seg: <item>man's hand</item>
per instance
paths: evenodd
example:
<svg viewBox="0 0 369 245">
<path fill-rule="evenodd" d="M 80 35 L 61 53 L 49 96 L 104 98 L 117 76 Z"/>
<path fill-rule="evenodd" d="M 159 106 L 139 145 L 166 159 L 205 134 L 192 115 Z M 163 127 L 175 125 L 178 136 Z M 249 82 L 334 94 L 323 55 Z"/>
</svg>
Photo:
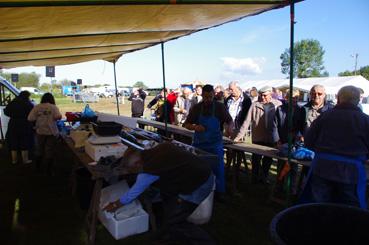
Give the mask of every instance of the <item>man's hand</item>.
<svg viewBox="0 0 369 245">
<path fill-rule="evenodd" d="M 103 211 L 108 211 L 106 212 L 112 213 L 116 211 L 118 209 L 124 205 L 122 204 L 121 203 L 119 199 L 115 201 L 110 203 L 103 208 Z"/>
<path fill-rule="evenodd" d="M 241 137 L 236 137 L 232 140 L 236 143 L 242 142 L 241 141 Z"/>
<path fill-rule="evenodd" d="M 194 127 L 194 131 L 197 132 L 202 132 L 206 131 L 206 128 L 204 126 L 200 125 L 195 125 Z"/>
</svg>

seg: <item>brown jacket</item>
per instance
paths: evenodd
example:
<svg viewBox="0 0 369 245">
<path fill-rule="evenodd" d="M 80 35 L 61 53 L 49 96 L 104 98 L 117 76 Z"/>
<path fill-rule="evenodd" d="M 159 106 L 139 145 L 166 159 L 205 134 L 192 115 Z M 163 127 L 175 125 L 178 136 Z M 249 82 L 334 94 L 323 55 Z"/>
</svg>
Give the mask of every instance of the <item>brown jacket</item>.
<svg viewBox="0 0 369 245">
<path fill-rule="evenodd" d="M 279 100 L 272 99 L 270 103 L 267 103 L 271 106 L 266 115 L 265 112 L 265 106 L 261 103 L 257 101 L 257 102 L 252 103 L 245 120 L 241 127 L 239 132 L 235 138 L 235 141 L 239 141 L 243 137 L 245 136 L 250 125 L 251 125 L 252 138 L 252 142 L 257 143 L 272 143 L 272 129 L 276 108 L 282 104 Z"/>
</svg>

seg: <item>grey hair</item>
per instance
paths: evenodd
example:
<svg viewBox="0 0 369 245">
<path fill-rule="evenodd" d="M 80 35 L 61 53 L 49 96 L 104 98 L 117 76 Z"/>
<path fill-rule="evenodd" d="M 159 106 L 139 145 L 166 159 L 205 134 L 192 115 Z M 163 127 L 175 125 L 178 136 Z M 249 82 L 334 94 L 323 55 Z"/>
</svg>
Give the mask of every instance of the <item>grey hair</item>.
<svg viewBox="0 0 369 245">
<path fill-rule="evenodd" d="M 234 86 L 239 87 L 239 83 L 237 81 L 233 81 L 231 82 L 230 82 L 228 86 Z"/>
<path fill-rule="evenodd" d="M 310 94 L 315 88 L 320 88 L 324 90 L 325 93 L 325 87 L 323 85 L 317 84 L 315 86 L 314 84 L 310 90 Z"/>
<path fill-rule="evenodd" d="M 360 100 L 360 91 L 357 87 L 353 86 L 343 86 L 338 92 L 338 96 L 337 94 L 339 104 L 344 103 L 350 103 L 348 104 L 358 105 L 358 104 Z"/>
<path fill-rule="evenodd" d="M 222 85 L 218 85 L 213 89 L 217 89 L 218 88 L 222 91 L 224 91 L 224 87 Z"/>
<path fill-rule="evenodd" d="M 185 92 L 192 92 L 192 90 L 188 87 L 184 87 L 182 90 L 183 94 Z"/>
</svg>

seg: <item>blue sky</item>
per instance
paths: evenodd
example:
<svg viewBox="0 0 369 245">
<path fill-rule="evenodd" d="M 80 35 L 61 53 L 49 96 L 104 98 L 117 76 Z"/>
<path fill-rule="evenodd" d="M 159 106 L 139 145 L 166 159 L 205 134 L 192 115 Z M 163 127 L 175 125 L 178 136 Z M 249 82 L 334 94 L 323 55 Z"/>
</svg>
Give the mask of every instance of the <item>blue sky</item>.
<svg viewBox="0 0 369 245">
<path fill-rule="evenodd" d="M 171 41 L 165 44 L 166 77 L 168 87 L 175 88 L 181 83 L 195 80 L 199 80 L 214 84 L 221 84 L 225 85 L 230 81 L 237 80 L 242 83 L 252 80 L 277 79 L 286 77 L 280 71 L 280 55 L 289 45 L 289 7 L 285 7 L 224 25 L 219 27 L 196 33 L 190 36 Z M 308 38 L 318 40 L 321 44 L 325 51 L 324 64 L 331 77 L 342 71 L 354 69 L 355 59 L 350 55 L 358 53 L 358 68 L 369 64 L 369 0 L 307 0 L 296 5 L 295 10 L 295 41 Z M 117 63 L 117 76 L 119 85 L 131 85 L 137 81 L 143 81 L 150 87 L 160 87 L 162 83 L 161 54 L 160 44 L 151 48 L 123 56 Z M 82 77 L 84 84 L 108 83 L 113 84 L 113 67 L 111 63 L 100 61 L 94 61 L 79 64 L 56 67 L 56 79 L 60 80 L 65 78 L 73 80 Z M 50 82 L 49 78 L 44 77 L 45 67 L 26 67 L 6 70 L 6 72 L 29 72 L 34 71 L 42 75 L 41 82 Z"/>
</svg>

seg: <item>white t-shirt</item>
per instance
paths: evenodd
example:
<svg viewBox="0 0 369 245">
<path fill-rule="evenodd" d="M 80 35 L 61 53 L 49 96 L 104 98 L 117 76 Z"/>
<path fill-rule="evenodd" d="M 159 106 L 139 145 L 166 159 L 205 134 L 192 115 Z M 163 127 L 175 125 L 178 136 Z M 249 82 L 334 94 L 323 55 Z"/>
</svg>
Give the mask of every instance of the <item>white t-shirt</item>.
<svg viewBox="0 0 369 245">
<path fill-rule="evenodd" d="M 56 123 L 56 119 L 57 120 L 61 118 L 61 114 L 59 110 L 55 105 L 48 103 L 43 103 L 36 105 L 32 110 L 28 116 L 28 120 L 31 121 L 36 121 L 36 130 L 37 134 L 42 135 L 58 135 L 58 131 Z"/>
</svg>

